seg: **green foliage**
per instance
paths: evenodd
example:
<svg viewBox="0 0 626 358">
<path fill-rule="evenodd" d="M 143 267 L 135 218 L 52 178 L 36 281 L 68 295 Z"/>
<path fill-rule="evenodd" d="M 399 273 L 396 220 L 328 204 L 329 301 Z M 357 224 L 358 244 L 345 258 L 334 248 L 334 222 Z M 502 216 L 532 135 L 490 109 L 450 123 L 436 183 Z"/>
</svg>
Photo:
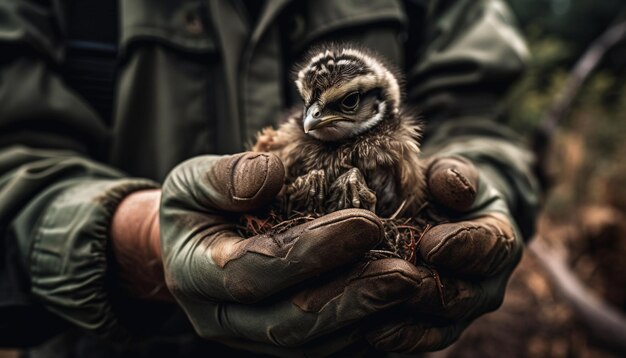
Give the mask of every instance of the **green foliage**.
<svg viewBox="0 0 626 358">
<path fill-rule="evenodd" d="M 573 50 L 571 60 L 575 60 L 585 50 L 586 46 L 604 31 L 608 25 L 614 21 L 617 15 L 624 11 L 624 0 L 508 0 L 509 4 L 519 19 L 520 27 L 526 31 L 531 29 L 540 31 L 539 35 L 549 35 L 558 37 L 571 46 Z"/>
<path fill-rule="evenodd" d="M 610 51 L 606 59 L 587 81 L 576 97 L 570 112 L 558 130 L 548 162 L 555 184 L 547 201 L 546 211 L 554 217 L 565 217 L 571 214 L 576 207 L 587 204 L 606 204 L 626 209 L 626 164 L 622 161 L 626 154 L 626 49 L 625 43 Z M 513 127 L 531 139 L 538 124 L 543 121 L 561 93 L 572 68 L 592 42 L 623 14 L 626 4 L 623 0 L 509 0 L 529 43 L 533 58 L 526 74 L 510 95 L 506 103 L 507 115 Z"/>
<path fill-rule="evenodd" d="M 569 49 L 563 41 L 554 37 L 547 37 L 543 38 L 536 38 L 528 43 L 533 56 L 529 67 L 524 77 L 511 93 L 507 101 L 508 117 L 516 130 L 527 136 L 531 136 L 538 125 L 544 119 L 546 114 L 564 83 L 567 75 L 567 70 L 559 65 L 569 55 Z"/>
</svg>

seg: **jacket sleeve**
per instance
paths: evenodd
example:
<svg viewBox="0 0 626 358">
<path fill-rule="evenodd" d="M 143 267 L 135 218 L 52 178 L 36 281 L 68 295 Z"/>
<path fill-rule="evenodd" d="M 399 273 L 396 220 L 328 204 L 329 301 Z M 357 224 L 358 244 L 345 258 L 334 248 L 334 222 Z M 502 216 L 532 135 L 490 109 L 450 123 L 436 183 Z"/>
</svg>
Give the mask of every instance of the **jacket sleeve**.
<svg viewBox="0 0 626 358">
<path fill-rule="evenodd" d="M 129 192 L 157 186 L 148 180 L 126 178 L 124 174 L 93 159 L 102 157 L 106 150 L 107 128 L 91 108 L 67 87 L 56 71 L 63 57 L 58 34 L 63 30 L 53 19 L 52 8 L 43 1 L 23 1 L 5 0 L 0 3 L 0 115 L 0 318 L 0 346 L 17 346 L 34 345 L 56 333 L 69 323 L 112 338 L 126 336 L 111 308 L 106 279 L 108 226 L 116 206 Z"/>
<path fill-rule="evenodd" d="M 425 45 L 414 51 L 407 74 L 408 101 L 420 109 L 427 124 L 423 146 L 424 156 L 445 155 L 458 155 L 468 158 L 481 169 L 482 178 L 498 190 L 505 200 L 525 240 L 530 237 L 534 229 L 534 220 L 538 209 L 539 187 L 533 171 L 534 158 L 521 141 L 503 122 L 499 112 L 503 97 L 509 88 L 525 69 L 529 56 L 525 42 L 515 28 L 514 21 L 509 10 L 501 0 L 457 0 L 453 1 L 433 1 L 426 17 L 430 21 L 423 36 Z"/>
</svg>

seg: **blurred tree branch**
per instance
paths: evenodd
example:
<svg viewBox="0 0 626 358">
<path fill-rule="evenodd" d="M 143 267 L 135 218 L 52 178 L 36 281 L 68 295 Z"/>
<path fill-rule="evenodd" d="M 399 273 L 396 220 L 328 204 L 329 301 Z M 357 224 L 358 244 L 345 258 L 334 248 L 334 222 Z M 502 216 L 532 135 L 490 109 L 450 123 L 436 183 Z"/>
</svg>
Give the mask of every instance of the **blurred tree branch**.
<svg viewBox="0 0 626 358">
<path fill-rule="evenodd" d="M 546 270 L 556 288 L 576 313 L 581 322 L 588 327 L 593 338 L 620 355 L 626 356 L 626 316 L 617 309 L 592 293 L 590 289 L 579 279 L 567 263 L 567 254 L 564 248 L 560 249 L 551 247 L 540 237 L 536 237 L 529 246 L 530 250 Z M 615 21 L 597 38 L 590 44 L 585 52 L 574 66 L 544 119 L 540 124 L 534 137 L 534 147 L 538 160 L 538 173 L 545 186 L 550 183 L 547 177 L 546 158 L 553 137 L 559 126 L 570 113 L 582 87 L 599 66 L 609 51 L 626 41 L 626 12 L 622 11 Z"/>
<path fill-rule="evenodd" d="M 614 352 L 622 356 L 626 356 L 626 317 L 618 310 L 591 292 L 589 288 L 585 286 L 567 264 L 565 248 L 559 249 L 548 246 L 543 238 L 537 236 L 530 245 L 529 249 L 535 256 L 547 272 L 557 290 L 571 306 L 582 323 L 587 326 L 592 337 Z"/>
<path fill-rule="evenodd" d="M 586 51 L 573 68 L 568 77 L 563 87 L 545 118 L 540 125 L 534 137 L 534 149 L 538 159 L 538 171 L 540 178 L 544 184 L 550 184 L 547 177 L 546 164 L 544 159 L 555 132 L 559 125 L 570 112 L 580 90 L 582 86 L 599 65 L 607 53 L 612 49 L 621 43 L 626 40 L 626 22 L 623 11 L 618 17 L 618 21 L 612 25 L 590 45 Z"/>
</svg>

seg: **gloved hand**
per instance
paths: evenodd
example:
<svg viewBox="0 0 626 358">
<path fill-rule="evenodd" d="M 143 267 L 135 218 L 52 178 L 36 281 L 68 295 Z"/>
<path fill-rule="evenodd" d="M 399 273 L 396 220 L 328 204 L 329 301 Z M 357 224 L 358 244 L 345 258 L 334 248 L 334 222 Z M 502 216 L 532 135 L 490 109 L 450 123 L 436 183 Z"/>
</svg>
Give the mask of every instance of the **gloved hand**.
<svg viewBox="0 0 626 358">
<path fill-rule="evenodd" d="M 198 334 L 202 337 L 243 348 L 269 353 L 290 355 L 296 352 L 285 346 L 316 355 L 332 353 L 363 337 L 361 330 L 357 329 L 367 317 L 404 303 L 416 294 L 415 279 L 411 271 L 385 262 L 353 265 L 382 239 L 382 226 L 378 218 L 369 211 L 353 209 L 339 211 L 277 234 L 243 238 L 234 230 L 241 214 L 259 208 L 273 200 L 283 184 L 284 167 L 274 155 L 256 153 L 245 153 L 226 157 L 204 156 L 184 162 L 172 171 L 163 185 L 160 213 L 161 253 L 165 279 L 170 292 L 185 311 Z M 143 250 L 138 246 L 119 244 L 123 241 L 115 237 L 137 232 L 129 241 L 155 243 L 154 217 L 136 218 L 134 226 L 148 228 L 143 230 L 115 229 L 116 220 L 125 221 L 123 213 L 132 211 L 133 204 L 123 202 L 114 219 L 114 250 L 130 287 L 139 279 L 133 276 L 142 263 L 135 260 L 148 260 L 137 252 L 159 252 L 152 244 L 145 244 Z M 133 237 L 149 235 L 149 240 L 138 240 Z M 140 294 L 150 290 L 135 291 Z M 149 222 L 142 226 L 137 222 Z"/>
<path fill-rule="evenodd" d="M 434 201 L 444 208 L 456 219 L 452 222 L 439 224 L 429 229 L 421 238 L 419 250 L 426 263 L 439 273 L 443 287 L 439 287 L 434 275 L 424 267 L 415 267 L 405 274 L 416 278 L 423 289 L 402 307 L 373 321 L 371 330 L 367 336 L 368 340 L 375 348 L 386 351 L 407 352 L 428 351 L 442 349 L 455 341 L 467 326 L 476 318 L 499 307 L 503 300 L 507 281 L 521 257 L 523 244 L 505 203 L 499 192 L 490 184 L 487 177 L 483 175 L 468 161 L 459 157 L 445 157 L 432 160 L 427 172 L 428 188 Z"/>
</svg>

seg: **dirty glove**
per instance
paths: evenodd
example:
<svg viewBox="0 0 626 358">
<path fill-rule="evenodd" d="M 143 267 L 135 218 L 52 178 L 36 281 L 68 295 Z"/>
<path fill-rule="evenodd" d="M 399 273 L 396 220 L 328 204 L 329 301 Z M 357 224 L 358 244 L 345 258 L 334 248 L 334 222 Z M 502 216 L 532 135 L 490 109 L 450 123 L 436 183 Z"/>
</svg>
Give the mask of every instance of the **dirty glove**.
<svg viewBox="0 0 626 358">
<path fill-rule="evenodd" d="M 259 208 L 273 200 L 283 184 L 284 167 L 276 157 L 265 153 L 246 153 L 226 157 L 204 156 L 189 160 L 173 170 L 163 186 L 160 215 L 163 265 L 168 288 L 185 311 L 198 334 L 205 338 L 245 348 L 280 354 L 289 354 L 285 347 L 301 347 L 315 339 L 316 344 L 308 346 L 318 354 L 326 354 L 339 349 L 357 339 L 350 331 L 345 338 L 335 334 L 340 328 L 355 324 L 371 315 L 404 302 L 414 295 L 414 283 L 395 267 L 386 265 L 371 265 L 342 271 L 333 282 L 333 290 L 322 289 L 315 291 L 304 300 L 299 292 L 310 285 L 303 282 L 359 260 L 382 239 L 382 227 L 378 218 L 370 212 L 356 209 L 342 210 L 295 227 L 276 235 L 261 235 L 246 239 L 238 234 L 235 227 L 241 214 Z M 334 272 L 323 276 L 333 278 Z"/>
<path fill-rule="evenodd" d="M 468 161 L 460 157 L 445 157 L 432 160 L 427 172 L 428 187 L 434 202 L 447 211 L 455 220 L 434 226 L 425 232 L 419 244 L 419 251 L 427 265 L 414 267 L 410 270 L 415 280 L 415 285 L 423 289 L 401 309 L 374 321 L 368 340 L 376 349 L 409 353 L 442 349 L 455 341 L 466 327 L 476 318 L 499 307 L 503 300 L 507 281 L 521 257 L 523 244 L 502 196 L 490 182 L 488 177 L 480 172 Z"/>
</svg>

